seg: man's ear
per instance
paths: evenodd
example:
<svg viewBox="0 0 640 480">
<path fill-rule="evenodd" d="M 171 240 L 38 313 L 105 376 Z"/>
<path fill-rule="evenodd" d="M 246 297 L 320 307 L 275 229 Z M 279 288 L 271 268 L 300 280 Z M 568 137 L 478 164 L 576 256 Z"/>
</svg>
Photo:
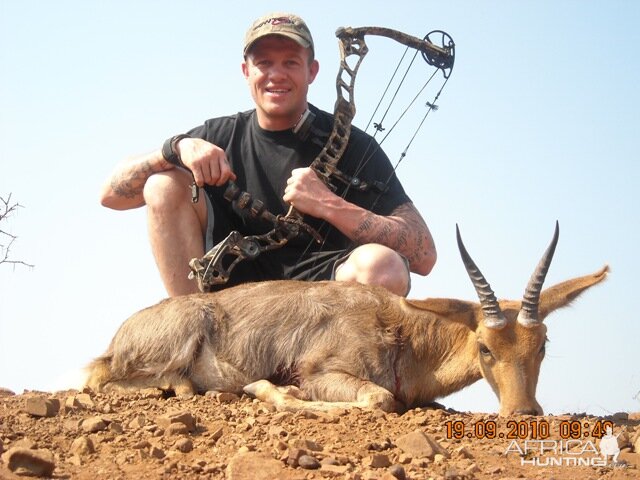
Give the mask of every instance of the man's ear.
<svg viewBox="0 0 640 480">
<path fill-rule="evenodd" d="M 243 75 L 246 78 L 244 79 L 248 79 L 249 73 L 249 71 L 246 60 L 245 62 L 243 62 L 241 66 Z"/>
<path fill-rule="evenodd" d="M 309 84 L 313 82 L 317 75 L 319 71 L 319 63 L 315 58 L 311 63 L 309 67 L 310 71 Z"/>
</svg>

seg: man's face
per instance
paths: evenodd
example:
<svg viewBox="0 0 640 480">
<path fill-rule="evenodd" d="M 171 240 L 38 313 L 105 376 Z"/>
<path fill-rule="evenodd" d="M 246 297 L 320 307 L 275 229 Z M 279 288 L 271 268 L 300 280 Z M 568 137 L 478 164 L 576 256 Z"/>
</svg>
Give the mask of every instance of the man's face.
<svg viewBox="0 0 640 480">
<path fill-rule="evenodd" d="M 307 97 L 308 87 L 313 81 L 319 70 L 319 65 L 316 60 L 310 61 L 310 50 L 304 48 L 294 41 L 285 37 L 277 35 L 269 35 L 255 42 L 247 54 L 246 60 L 242 65 L 242 71 L 249 85 L 257 109 L 259 122 L 262 127 L 269 130 L 284 130 L 293 126 L 307 107 Z"/>
</svg>

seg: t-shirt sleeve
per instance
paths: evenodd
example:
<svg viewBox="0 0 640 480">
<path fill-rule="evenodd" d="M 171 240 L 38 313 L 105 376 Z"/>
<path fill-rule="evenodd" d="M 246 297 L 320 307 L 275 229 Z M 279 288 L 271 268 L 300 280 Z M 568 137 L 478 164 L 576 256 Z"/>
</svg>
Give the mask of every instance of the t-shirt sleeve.
<svg viewBox="0 0 640 480">
<path fill-rule="evenodd" d="M 233 134 L 237 115 L 233 115 L 231 116 L 219 117 L 206 120 L 203 124 L 193 128 L 187 132 L 191 137 L 203 139 L 225 150 Z"/>
</svg>

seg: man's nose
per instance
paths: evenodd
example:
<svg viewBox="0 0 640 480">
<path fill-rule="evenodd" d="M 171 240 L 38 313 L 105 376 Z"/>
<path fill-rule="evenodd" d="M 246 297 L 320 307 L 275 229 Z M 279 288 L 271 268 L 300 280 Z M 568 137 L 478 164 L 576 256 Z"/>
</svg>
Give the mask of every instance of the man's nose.
<svg viewBox="0 0 640 480">
<path fill-rule="evenodd" d="M 276 64 L 274 63 L 269 70 L 269 77 L 272 79 L 280 79 L 286 77 L 286 72 L 284 66 L 280 64 Z"/>
</svg>

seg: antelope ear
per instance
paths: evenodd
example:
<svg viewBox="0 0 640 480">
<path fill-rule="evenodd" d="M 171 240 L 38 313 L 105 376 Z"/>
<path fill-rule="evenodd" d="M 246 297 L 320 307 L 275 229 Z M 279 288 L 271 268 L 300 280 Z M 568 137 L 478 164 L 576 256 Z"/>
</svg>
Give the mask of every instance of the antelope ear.
<svg viewBox="0 0 640 480">
<path fill-rule="evenodd" d="M 455 299 L 437 298 L 431 298 L 422 300 L 403 299 L 409 308 L 415 308 L 432 313 L 438 317 L 453 322 L 462 323 L 472 330 L 476 330 L 479 318 L 481 317 L 480 312 L 480 305 L 477 303 Z"/>
<path fill-rule="evenodd" d="M 539 313 L 542 320 L 548 315 L 557 309 L 567 306 L 587 289 L 597 284 L 606 279 L 610 270 L 607 264 L 595 273 L 568 280 L 548 288 L 542 291 L 540 299 Z"/>
</svg>

